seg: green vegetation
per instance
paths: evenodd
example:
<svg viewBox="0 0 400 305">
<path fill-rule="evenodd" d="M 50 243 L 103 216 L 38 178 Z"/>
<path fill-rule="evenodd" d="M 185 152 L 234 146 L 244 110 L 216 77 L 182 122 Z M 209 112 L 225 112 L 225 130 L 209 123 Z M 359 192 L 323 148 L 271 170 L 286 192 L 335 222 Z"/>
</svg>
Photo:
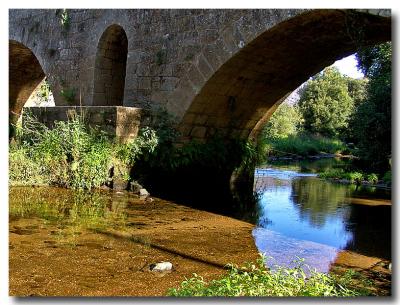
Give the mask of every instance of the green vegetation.
<svg viewBox="0 0 400 305">
<path fill-rule="evenodd" d="M 70 26 L 70 17 L 67 9 L 63 9 L 62 14 L 61 12 L 60 22 L 64 30 L 68 30 Z"/>
<path fill-rule="evenodd" d="M 274 270 L 268 270 L 264 265 L 264 260 L 260 259 L 257 263 L 249 263 L 245 267 L 239 268 L 230 264 L 228 274 L 219 279 L 206 282 L 201 276 L 194 274 L 192 278 L 186 279 L 181 283 L 181 287 L 177 289 L 170 289 L 167 295 L 184 297 L 193 296 L 271 296 L 287 297 L 304 296 L 310 297 L 331 296 L 337 297 L 368 295 L 369 293 L 367 289 L 358 287 L 354 272 L 348 272 L 341 276 L 330 274 L 319 273 L 302 265 L 301 261 L 293 268 L 288 268 L 280 266 L 276 266 Z M 364 285 L 369 285 L 365 281 Z"/>
<path fill-rule="evenodd" d="M 352 171 L 348 172 L 343 169 L 333 168 L 335 169 L 330 169 L 319 174 L 318 176 L 322 178 L 331 179 L 342 179 L 347 180 L 352 183 L 360 184 L 361 182 L 366 181 L 370 183 L 371 184 L 377 184 L 379 180 L 378 175 L 375 173 L 365 173 L 358 171 Z M 381 179 L 385 181 L 385 177 L 381 177 L 383 178 Z"/>
<path fill-rule="evenodd" d="M 74 115 L 66 122 L 55 122 L 54 128 L 50 129 L 27 114 L 24 118 L 24 126 L 18 128 L 16 141 L 10 145 L 9 160 L 9 177 L 10 185 L 24 185 L 41 184 L 56 185 L 78 189 L 90 189 L 110 182 L 110 173 L 111 169 L 122 165 L 126 167 L 131 166 L 142 153 L 152 151 L 157 146 L 158 142 L 154 131 L 147 128 L 141 130 L 137 138 L 125 144 L 118 143 L 114 140 L 109 138 L 105 133 L 87 127 L 84 121 L 84 115 Z"/>
<path fill-rule="evenodd" d="M 368 162 L 370 167 L 380 171 L 387 171 L 390 165 L 389 160 L 391 156 L 391 63 L 392 51 L 391 42 L 363 49 L 359 51 L 357 55 L 359 62 L 359 66 L 369 79 L 365 101 L 360 104 L 355 113 L 352 122 L 353 135 L 354 141 L 359 149 L 359 156 Z"/>
<path fill-rule="evenodd" d="M 303 117 L 300 111 L 298 106 L 294 105 L 290 105 L 286 103 L 282 103 L 277 109 L 265 125 L 263 133 L 264 137 L 271 140 L 284 139 L 290 136 L 296 136 L 301 129 L 303 121 Z"/>
<path fill-rule="evenodd" d="M 312 133 L 319 134 L 329 137 L 338 137 L 348 126 L 349 119 L 354 109 L 354 102 L 348 91 L 348 85 L 347 78 L 341 75 L 339 71 L 335 68 L 330 67 L 313 77 L 306 85 L 303 89 L 299 102 L 299 107 L 304 119 L 304 129 Z"/>
<path fill-rule="evenodd" d="M 126 214 L 121 210 L 112 210 L 109 206 L 109 201 L 104 193 L 97 191 L 89 191 L 75 190 L 71 191 L 46 187 L 42 188 L 31 188 L 19 187 L 10 189 L 10 197 L 9 214 L 10 218 L 31 218 L 38 217 L 51 224 L 57 224 L 58 231 L 54 232 L 57 238 L 57 243 L 66 246 L 76 246 L 79 234 L 84 230 L 103 230 L 111 228 L 124 228 L 126 224 Z"/>
<path fill-rule="evenodd" d="M 75 89 L 67 88 L 63 88 L 60 93 L 63 98 L 64 98 L 66 102 L 71 103 L 75 101 L 76 93 Z"/>
<path fill-rule="evenodd" d="M 285 138 L 266 139 L 267 145 L 266 151 L 270 156 L 291 155 L 305 157 L 312 155 L 315 155 L 323 153 L 328 154 L 333 154 L 340 153 L 348 151 L 347 150 L 346 146 L 339 140 L 327 138 L 322 136 L 314 135 L 306 133 L 303 133 L 298 135 L 291 135 Z"/>
<path fill-rule="evenodd" d="M 358 158 L 357 166 L 364 171 L 374 171 L 382 175 L 390 169 L 391 145 L 391 42 L 381 44 L 381 45 L 360 49 L 357 55 L 359 63 L 359 67 L 364 73 L 366 77 L 362 79 L 354 79 L 341 75 L 336 68 L 329 67 L 309 80 L 300 90 L 300 98 L 298 103 L 294 105 L 283 103 L 271 117 L 264 129 L 260 141 L 265 142 L 270 156 L 294 155 L 307 156 L 322 153 L 341 153 L 352 154 Z M 364 177 L 369 181 L 376 181 L 376 176 Z M 349 177 L 356 181 L 360 177 Z"/>
</svg>

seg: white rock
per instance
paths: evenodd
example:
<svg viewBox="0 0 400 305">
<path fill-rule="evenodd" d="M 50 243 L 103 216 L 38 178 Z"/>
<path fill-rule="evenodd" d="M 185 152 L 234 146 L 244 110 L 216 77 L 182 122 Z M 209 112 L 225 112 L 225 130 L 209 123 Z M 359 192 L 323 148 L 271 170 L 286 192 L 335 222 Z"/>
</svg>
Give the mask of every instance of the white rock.
<svg viewBox="0 0 400 305">
<path fill-rule="evenodd" d="M 168 262 L 161 262 L 159 263 L 155 263 L 150 265 L 150 270 L 153 271 L 168 271 L 172 270 L 172 263 Z"/>
<path fill-rule="evenodd" d="M 149 195 L 148 191 L 144 188 L 141 188 L 139 191 L 139 195 L 142 196 L 149 196 Z"/>
</svg>

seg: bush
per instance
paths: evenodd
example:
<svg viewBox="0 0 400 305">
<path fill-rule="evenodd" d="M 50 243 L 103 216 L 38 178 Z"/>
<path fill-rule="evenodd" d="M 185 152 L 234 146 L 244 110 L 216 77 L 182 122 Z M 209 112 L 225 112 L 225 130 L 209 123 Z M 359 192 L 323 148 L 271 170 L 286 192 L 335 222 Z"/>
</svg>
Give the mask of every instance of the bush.
<svg viewBox="0 0 400 305">
<path fill-rule="evenodd" d="M 378 182 L 378 178 L 377 174 L 373 173 L 369 174 L 367 176 L 367 181 L 372 184 L 376 184 Z"/>
<path fill-rule="evenodd" d="M 167 295 L 174 296 L 250 296 L 277 296 L 281 297 L 308 296 L 313 296 L 317 297 L 322 296 L 356 296 L 368 294 L 367 290 L 351 288 L 354 284 L 351 273 L 348 273 L 341 277 L 331 274 L 320 273 L 307 267 L 302 265 L 300 261 L 295 268 L 288 268 L 279 266 L 275 266 L 274 270 L 269 270 L 265 267 L 263 258 L 256 263 L 249 263 L 245 267 L 229 266 L 228 274 L 218 279 L 207 282 L 199 275 L 194 274 L 192 278 L 186 279 L 182 282 L 180 288 L 176 289 L 170 289 Z"/>
<path fill-rule="evenodd" d="M 32 159 L 29 155 L 29 149 L 23 146 L 19 147 L 11 147 L 9 155 L 9 177 L 10 185 L 16 185 L 14 184 L 25 185 L 45 185 L 49 183 L 49 178 L 45 174 L 45 168 L 39 163 Z"/>
<path fill-rule="evenodd" d="M 359 172 L 349 172 L 351 173 L 347 173 L 344 175 L 345 179 L 347 179 L 352 183 L 361 183 L 363 180 L 363 173 Z"/>
<path fill-rule="evenodd" d="M 10 184 L 52 184 L 79 189 L 89 189 L 100 186 L 108 182 L 110 177 L 110 170 L 115 164 L 127 167 L 132 165 L 139 156 L 145 152 L 152 152 L 158 144 L 158 140 L 154 130 L 147 128 L 140 130 L 138 137 L 125 144 L 120 144 L 110 138 L 106 134 L 87 127 L 84 121 L 84 114 L 71 116 L 68 121 L 54 122 L 54 128 L 50 129 L 29 115 L 24 117 L 24 126 L 19 128 L 17 135 L 16 143 L 10 147 Z"/>
<path fill-rule="evenodd" d="M 318 174 L 318 175 L 320 178 L 329 179 L 340 179 L 344 177 L 344 173 L 343 169 L 338 169 L 332 168 L 334 169 L 329 169 L 324 172 Z"/>
</svg>

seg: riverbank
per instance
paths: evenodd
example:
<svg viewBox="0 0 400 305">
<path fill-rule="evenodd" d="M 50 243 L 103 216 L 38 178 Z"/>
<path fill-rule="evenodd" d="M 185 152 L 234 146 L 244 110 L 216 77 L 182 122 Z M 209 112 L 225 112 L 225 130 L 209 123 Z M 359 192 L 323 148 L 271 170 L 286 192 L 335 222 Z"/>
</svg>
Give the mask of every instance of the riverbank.
<svg viewBox="0 0 400 305">
<path fill-rule="evenodd" d="M 126 217 L 124 227 L 111 229 L 85 229 L 82 225 L 71 227 L 68 220 L 54 222 L 35 216 L 12 216 L 9 223 L 10 295 L 19 296 L 164 296 L 169 288 L 178 287 L 185 277 L 191 277 L 193 273 L 201 274 L 207 280 L 213 279 L 225 273 L 224 266 L 229 263 L 240 264 L 246 261 L 255 261 L 258 257 L 258 252 L 251 237 L 253 225 L 239 220 L 182 206 L 153 197 L 151 202 L 142 200 L 137 196 L 123 192 L 106 192 L 101 193 L 108 198 L 110 212 L 126 207 Z M 10 191 L 10 208 L 13 208 L 14 196 L 20 196 L 23 190 L 25 199 L 33 201 L 39 189 L 13 188 Z M 173 264 L 173 272 L 162 274 L 149 271 L 150 264 L 167 260 Z M 57 188 L 46 188 L 48 200 L 68 201 L 68 190 Z"/>
</svg>

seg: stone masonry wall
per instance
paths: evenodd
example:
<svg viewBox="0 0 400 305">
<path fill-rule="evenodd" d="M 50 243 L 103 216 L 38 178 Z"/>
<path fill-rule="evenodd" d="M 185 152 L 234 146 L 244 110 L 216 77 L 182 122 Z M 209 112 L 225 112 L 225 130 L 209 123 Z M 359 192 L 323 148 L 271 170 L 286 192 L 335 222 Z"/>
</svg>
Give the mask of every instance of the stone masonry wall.
<svg viewBox="0 0 400 305">
<path fill-rule="evenodd" d="M 254 41 L 262 36 L 266 37 L 263 45 L 267 49 L 260 49 L 257 54 L 257 59 L 262 59 L 270 47 L 281 44 L 285 37 L 285 32 L 280 36 L 265 35 L 265 33 L 275 29 L 278 25 L 291 20 L 302 20 L 298 25 L 309 22 L 305 18 L 295 19 L 313 10 L 283 9 L 255 9 L 249 10 L 219 9 L 117 9 L 113 10 L 99 9 L 70 9 L 64 12 L 60 9 L 10 9 L 9 14 L 9 39 L 20 43 L 32 51 L 49 81 L 57 106 L 119 104 L 123 94 L 122 105 L 150 109 L 154 106 L 163 106 L 184 123 L 183 130 L 189 137 L 206 136 L 209 128 L 229 129 L 228 123 L 237 120 L 237 115 L 219 118 L 218 112 L 227 113 L 225 105 L 231 101 L 230 95 L 219 97 L 209 88 L 213 86 L 218 90 L 220 83 L 209 82 L 213 77 L 228 84 L 234 80 L 232 70 L 228 73 L 226 68 L 221 75 L 220 69 L 226 62 L 240 54 L 241 58 L 242 69 L 246 69 L 246 52 L 251 49 Z M 102 36 L 110 28 L 121 28 L 126 35 L 127 41 L 126 75 L 122 78 L 122 69 L 114 64 L 119 62 L 119 54 L 110 50 L 109 57 L 102 55 Z M 288 92 L 279 91 L 271 96 L 274 101 L 261 101 L 246 109 L 246 99 L 241 105 L 247 114 L 240 119 L 240 125 L 235 129 L 238 134 L 247 135 L 269 107 Z M 206 92 L 211 94 L 210 107 L 216 108 L 205 115 L 195 110 L 206 105 L 198 99 L 194 105 L 191 104 L 208 83 Z M 371 19 L 390 17 L 390 10 L 357 10 L 367 22 Z M 124 44 L 115 31 L 107 43 L 112 48 L 114 38 Z M 15 61 L 18 55 L 10 52 L 10 62 Z M 107 73 L 101 73 L 108 64 L 112 66 Z M 346 15 L 345 10 L 336 10 L 338 15 Z M 246 90 L 254 91 L 257 86 L 248 86 Z M 292 69 L 287 69 L 295 76 L 299 71 Z M 301 30 L 293 35 L 301 38 Z M 243 84 L 246 79 L 235 79 Z M 10 81 L 10 92 L 15 84 Z M 97 81 L 104 84 L 96 87 Z M 325 14 L 327 10 L 321 10 L 321 15 Z M 209 99 L 202 95 L 200 100 Z M 327 37 L 334 47 L 334 41 Z M 111 60 L 101 60 L 102 56 Z M 232 63 L 228 69 L 236 66 Z M 336 56 L 332 52 L 331 59 Z M 185 118 L 187 111 L 190 116 Z M 263 64 L 268 67 L 268 61 Z M 116 85 L 109 86 L 110 82 Z M 69 92 L 67 98 L 65 92 Z"/>
</svg>

